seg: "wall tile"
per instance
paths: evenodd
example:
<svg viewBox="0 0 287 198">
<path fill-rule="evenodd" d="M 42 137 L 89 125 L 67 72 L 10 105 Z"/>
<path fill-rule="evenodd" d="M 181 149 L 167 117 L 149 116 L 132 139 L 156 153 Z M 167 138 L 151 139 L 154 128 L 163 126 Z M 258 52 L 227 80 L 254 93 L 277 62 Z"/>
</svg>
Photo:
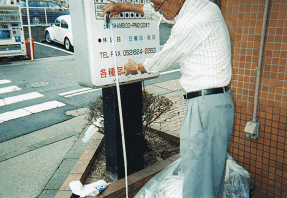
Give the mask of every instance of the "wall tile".
<svg viewBox="0 0 287 198">
<path fill-rule="evenodd" d="M 286 22 L 287 18 L 287 2 L 284 0 L 272 0 L 270 3 L 264 47 L 259 92 L 257 118 L 260 122 L 260 138 L 257 140 L 251 140 L 236 146 L 236 148 L 229 149 L 230 154 L 251 173 L 251 183 L 262 188 L 262 192 L 277 197 L 287 197 L 287 140 L 286 136 L 287 110 L 287 26 Z M 236 111 L 234 129 L 232 140 L 233 145 L 245 139 L 244 130 L 247 121 L 252 119 L 256 77 L 256 69 L 258 61 L 260 42 L 260 36 L 263 20 L 263 13 L 265 0 L 231 0 L 233 1 L 221 0 L 222 11 L 231 34 L 233 75 L 231 85 Z"/>
</svg>

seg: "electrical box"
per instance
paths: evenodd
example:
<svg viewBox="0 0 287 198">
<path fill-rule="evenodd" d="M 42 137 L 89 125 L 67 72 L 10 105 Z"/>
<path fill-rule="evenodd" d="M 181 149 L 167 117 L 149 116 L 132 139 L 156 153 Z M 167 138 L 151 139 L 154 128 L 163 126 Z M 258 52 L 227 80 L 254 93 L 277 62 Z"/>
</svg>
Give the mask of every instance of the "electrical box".
<svg viewBox="0 0 287 198">
<path fill-rule="evenodd" d="M 5 5 L 1 4 L 0 7 L 0 57 L 4 57 L 21 55 L 25 56 L 26 55 L 26 51 L 24 35 L 24 31 L 23 27 L 22 22 L 20 7 L 19 5 Z"/>
<path fill-rule="evenodd" d="M 247 137 L 250 137 L 254 139 L 259 138 L 259 122 L 248 121 L 245 127 L 244 133 L 245 132 Z"/>
<path fill-rule="evenodd" d="M 130 12 L 125 12 L 112 17 L 107 28 L 103 14 L 103 5 L 111 2 L 107 0 L 70 0 L 70 5 L 72 28 L 73 37 L 74 41 L 75 59 L 77 67 L 75 72 L 78 83 L 82 86 L 91 87 L 96 87 L 115 86 L 114 56 L 116 56 L 116 62 L 117 70 L 120 71 L 124 69 L 124 65 L 128 63 L 128 59 L 132 59 L 138 63 L 143 63 L 145 59 L 151 57 L 160 50 L 160 46 L 158 21 L 148 20 L 144 17 L 136 13 Z M 133 75 L 119 75 L 119 81 L 121 84 L 139 81 L 144 79 L 157 77 L 158 73 L 149 74 L 148 73 Z M 149 0 L 131 0 L 128 2 L 139 4 L 150 3 Z M 112 39 L 114 38 L 115 52 L 112 47 Z M 113 35 L 111 35 L 111 28 L 112 28 Z M 124 0 L 114 0 L 120 2 Z"/>
</svg>

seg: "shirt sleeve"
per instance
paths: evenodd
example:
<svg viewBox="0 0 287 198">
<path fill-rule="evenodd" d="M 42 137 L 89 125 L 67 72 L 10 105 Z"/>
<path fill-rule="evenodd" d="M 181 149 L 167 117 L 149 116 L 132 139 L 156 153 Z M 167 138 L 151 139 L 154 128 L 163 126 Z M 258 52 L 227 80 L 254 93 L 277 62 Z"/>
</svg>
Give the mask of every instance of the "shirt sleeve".
<svg viewBox="0 0 287 198">
<path fill-rule="evenodd" d="M 160 20 L 161 18 L 161 23 L 175 24 L 173 23 L 175 23 L 175 19 L 169 20 L 165 19 L 162 14 L 158 13 L 160 12 L 155 12 L 154 9 L 151 4 L 144 4 L 143 8 L 144 14 L 144 15 L 147 19 Z"/>
<path fill-rule="evenodd" d="M 203 38 L 194 28 L 190 27 L 183 22 L 180 24 L 176 24 L 173 28 L 170 36 L 168 40 L 161 51 L 155 54 L 152 58 L 146 59 L 143 63 L 144 67 L 148 73 L 158 72 L 166 69 L 172 65 L 180 62 L 187 54 L 191 54 L 193 50 L 197 48 L 202 42 Z"/>
</svg>

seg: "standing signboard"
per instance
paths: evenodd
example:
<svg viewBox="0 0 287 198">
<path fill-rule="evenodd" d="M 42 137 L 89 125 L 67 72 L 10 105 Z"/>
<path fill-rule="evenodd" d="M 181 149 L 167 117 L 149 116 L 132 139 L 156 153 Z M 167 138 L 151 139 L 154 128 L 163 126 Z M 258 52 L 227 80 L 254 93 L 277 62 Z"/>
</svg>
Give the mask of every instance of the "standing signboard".
<svg viewBox="0 0 287 198">
<path fill-rule="evenodd" d="M 159 41 L 159 30 L 157 26 L 157 21 L 152 20 L 148 20 L 144 17 L 136 13 L 130 12 L 125 12 L 115 16 L 113 16 L 108 27 L 106 27 L 103 14 L 103 5 L 111 2 L 107 0 L 71 0 L 70 4 L 71 10 L 71 17 L 75 51 L 75 58 L 77 65 L 76 73 L 79 84 L 83 86 L 94 87 L 115 86 L 115 81 L 114 60 L 113 56 L 116 56 L 118 72 L 119 70 L 120 72 L 128 61 L 129 57 L 138 63 L 142 63 L 145 59 L 150 57 L 160 50 Z M 128 83 L 158 76 L 158 73 L 150 74 L 144 73 L 146 74 L 131 75 L 127 76 L 123 75 L 119 75 L 119 83 Z M 130 3 L 138 3 L 140 4 L 149 3 L 149 0 L 131 0 Z M 114 38 L 115 48 L 115 52 L 113 51 L 111 42 L 113 37 Z M 113 35 L 110 34 L 110 27 L 113 28 Z M 122 0 L 118 0 L 118 2 L 122 2 Z"/>
</svg>

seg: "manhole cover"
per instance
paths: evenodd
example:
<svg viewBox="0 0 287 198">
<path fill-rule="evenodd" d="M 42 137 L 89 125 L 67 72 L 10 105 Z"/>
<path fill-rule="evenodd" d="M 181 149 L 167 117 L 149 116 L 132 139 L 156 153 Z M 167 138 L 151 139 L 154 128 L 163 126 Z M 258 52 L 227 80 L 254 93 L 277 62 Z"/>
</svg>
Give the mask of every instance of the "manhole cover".
<svg viewBox="0 0 287 198">
<path fill-rule="evenodd" d="M 37 87 L 46 86 L 50 83 L 46 82 L 34 82 L 30 84 L 33 86 L 31 87 Z"/>
<path fill-rule="evenodd" d="M 29 83 L 31 82 L 20 84 L 19 87 L 22 88 L 35 87 L 33 88 L 44 86 L 46 86 L 50 84 L 48 82 L 44 82 L 40 81 L 42 82 L 35 82 Z"/>
</svg>

